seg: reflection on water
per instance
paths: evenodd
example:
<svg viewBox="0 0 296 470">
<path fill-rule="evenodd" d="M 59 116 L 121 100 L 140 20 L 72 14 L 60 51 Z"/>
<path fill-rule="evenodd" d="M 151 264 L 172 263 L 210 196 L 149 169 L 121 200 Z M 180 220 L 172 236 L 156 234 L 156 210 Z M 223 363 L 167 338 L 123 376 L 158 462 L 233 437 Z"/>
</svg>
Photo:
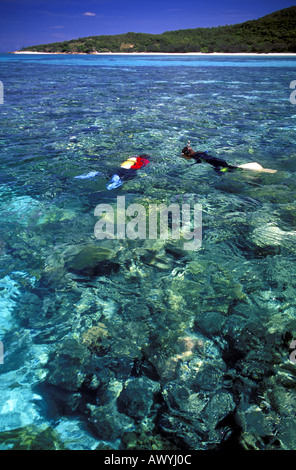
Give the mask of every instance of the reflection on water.
<svg viewBox="0 0 296 470">
<path fill-rule="evenodd" d="M 0 77 L 5 86 L 5 105 L 1 105 L 0 242 L 0 337 L 5 349 L 4 364 L 0 364 L 1 379 L 0 432 L 1 448 L 98 449 L 215 449 L 230 445 L 245 449 L 295 449 L 295 364 L 289 360 L 289 345 L 296 336 L 295 299 L 295 251 L 296 229 L 295 178 L 295 110 L 289 100 L 289 84 L 293 78 L 295 59 L 228 59 L 222 68 L 221 59 L 163 58 L 102 59 L 85 57 L 29 57 L 1 56 Z M 125 196 L 127 204 L 202 204 L 203 234 L 201 250 L 185 251 L 183 240 L 96 240 L 94 208 L 100 203 L 115 204 L 118 195 Z M 278 172 L 273 174 L 251 172 L 217 173 L 208 165 L 194 165 L 177 157 L 189 139 L 194 147 L 238 164 L 255 161 Z M 150 154 L 150 164 L 117 190 L 105 190 L 111 174 L 128 155 Z M 94 171 L 93 178 L 76 178 Z"/>
</svg>

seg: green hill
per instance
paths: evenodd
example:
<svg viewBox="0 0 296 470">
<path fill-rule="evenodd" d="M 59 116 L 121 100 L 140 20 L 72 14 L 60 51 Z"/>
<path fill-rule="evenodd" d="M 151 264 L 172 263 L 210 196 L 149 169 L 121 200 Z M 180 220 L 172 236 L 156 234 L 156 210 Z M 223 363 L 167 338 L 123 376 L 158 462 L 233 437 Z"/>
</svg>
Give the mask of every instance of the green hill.
<svg viewBox="0 0 296 470">
<path fill-rule="evenodd" d="M 292 7 L 280 10 L 258 19 L 238 24 L 207 28 L 198 28 L 165 32 L 161 34 L 128 33 L 117 35 L 111 35 L 93 36 L 66 41 L 28 47 L 22 49 L 22 51 L 31 51 L 61 53 L 84 53 L 107 52 L 164 52 L 168 53 L 205 52 L 222 52 L 227 53 L 250 52 L 259 53 L 282 52 L 296 52 L 296 5 Z"/>
</svg>

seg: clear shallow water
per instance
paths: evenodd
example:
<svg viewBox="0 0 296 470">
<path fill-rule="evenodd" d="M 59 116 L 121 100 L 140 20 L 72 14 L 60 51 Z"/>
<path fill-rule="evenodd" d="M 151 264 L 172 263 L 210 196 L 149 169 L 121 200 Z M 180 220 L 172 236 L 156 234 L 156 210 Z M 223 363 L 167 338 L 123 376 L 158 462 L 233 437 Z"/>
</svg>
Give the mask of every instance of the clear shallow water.
<svg viewBox="0 0 296 470">
<path fill-rule="evenodd" d="M 295 147 L 296 107 L 289 102 L 290 82 L 295 79 L 296 58 L 279 57 L 111 56 L 26 56 L 0 55 L 0 79 L 4 85 L 4 105 L 0 106 L 1 125 L 0 220 L 0 337 L 6 354 L 1 365 L 0 439 L 2 448 L 29 446 L 78 448 L 207 449 L 234 444 L 242 448 L 295 449 L 295 366 L 289 359 L 291 339 L 296 339 L 295 306 L 295 230 L 296 218 L 295 185 L 296 156 Z M 124 195 L 128 204 L 201 203 L 203 211 L 203 239 L 200 251 L 185 251 L 181 241 L 145 240 L 98 240 L 94 237 L 95 207 L 101 203 L 116 204 L 116 195 Z M 205 150 L 234 164 L 256 161 L 278 173 L 215 173 L 209 165 L 192 165 L 177 157 L 188 139 L 196 149 Z M 149 153 L 151 164 L 116 191 L 106 191 L 107 179 L 128 155 Z M 93 171 L 102 173 L 93 179 L 74 178 Z"/>
</svg>

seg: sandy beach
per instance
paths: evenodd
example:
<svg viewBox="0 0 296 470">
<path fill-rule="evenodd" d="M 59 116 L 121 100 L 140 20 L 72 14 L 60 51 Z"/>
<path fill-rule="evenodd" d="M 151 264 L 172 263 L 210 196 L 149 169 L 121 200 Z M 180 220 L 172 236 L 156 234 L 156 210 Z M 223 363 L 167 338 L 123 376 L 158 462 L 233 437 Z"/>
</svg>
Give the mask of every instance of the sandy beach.
<svg viewBox="0 0 296 470">
<path fill-rule="evenodd" d="M 68 53 L 51 53 L 47 52 L 25 51 L 14 51 L 13 54 L 18 54 L 55 55 L 126 55 L 130 56 L 135 55 L 140 56 L 138 55 L 151 56 L 155 55 L 176 56 L 182 56 L 186 55 L 197 56 L 296 56 L 296 53 L 222 53 L 218 52 L 208 53 L 199 52 L 181 53 L 173 53 L 151 52 L 108 52 L 80 53 L 74 53 L 76 54 Z"/>
</svg>

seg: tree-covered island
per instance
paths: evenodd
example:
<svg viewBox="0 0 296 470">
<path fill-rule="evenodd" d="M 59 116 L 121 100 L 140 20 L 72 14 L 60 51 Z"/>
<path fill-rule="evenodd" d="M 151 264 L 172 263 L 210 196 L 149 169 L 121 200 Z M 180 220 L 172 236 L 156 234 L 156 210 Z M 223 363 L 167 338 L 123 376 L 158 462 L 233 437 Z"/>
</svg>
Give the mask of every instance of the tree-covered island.
<svg viewBox="0 0 296 470">
<path fill-rule="evenodd" d="M 258 19 L 238 24 L 207 28 L 196 28 L 165 32 L 161 34 L 151 34 L 130 32 L 125 34 L 93 36 L 65 41 L 26 47 L 20 52 L 33 51 L 31 52 L 64 53 L 72 54 L 79 53 L 86 53 L 91 54 L 95 53 L 142 52 L 185 53 L 196 52 L 211 53 L 215 52 L 226 53 L 296 53 L 296 5 L 275 12 Z"/>
</svg>

